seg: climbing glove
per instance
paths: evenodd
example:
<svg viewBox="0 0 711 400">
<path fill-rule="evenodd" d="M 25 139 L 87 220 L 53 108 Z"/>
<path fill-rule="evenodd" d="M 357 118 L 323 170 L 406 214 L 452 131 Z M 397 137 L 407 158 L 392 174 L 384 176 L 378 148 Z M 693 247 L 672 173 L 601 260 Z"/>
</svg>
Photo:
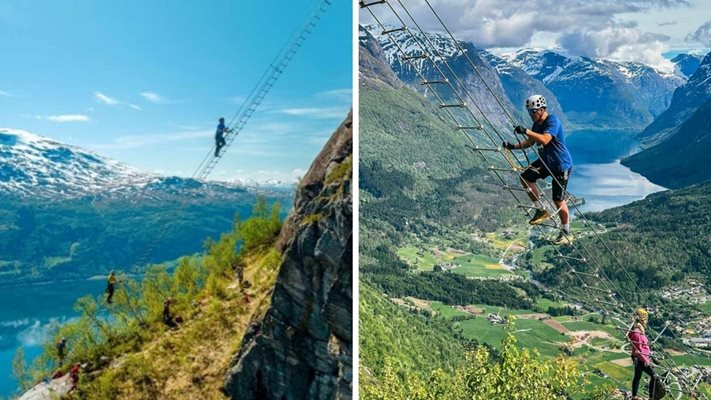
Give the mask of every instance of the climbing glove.
<svg viewBox="0 0 711 400">
<path fill-rule="evenodd" d="M 510 143 L 506 141 L 505 140 L 502 144 L 502 147 L 509 150 L 513 150 L 515 147 L 515 145 Z"/>
<path fill-rule="evenodd" d="M 518 134 L 524 135 L 526 132 L 526 131 L 528 129 L 523 126 L 519 125 L 515 127 L 514 130 L 515 133 Z"/>
</svg>

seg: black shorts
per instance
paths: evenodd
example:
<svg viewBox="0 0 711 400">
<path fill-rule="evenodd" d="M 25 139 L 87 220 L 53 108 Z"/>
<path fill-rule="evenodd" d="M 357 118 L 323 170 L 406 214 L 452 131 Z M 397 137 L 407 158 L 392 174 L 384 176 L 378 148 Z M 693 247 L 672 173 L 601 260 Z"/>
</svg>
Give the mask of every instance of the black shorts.
<svg viewBox="0 0 711 400">
<path fill-rule="evenodd" d="M 522 178 L 527 181 L 533 183 L 540 179 L 544 179 L 550 176 L 549 170 L 545 167 L 540 159 L 536 159 L 521 175 Z M 567 170 L 554 176 L 555 178 L 552 184 L 552 197 L 554 201 L 563 201 L 565 197 L 564 196 L 567 186 L 568 180 L 572 171 L 572 167 Z"/>
</svg>

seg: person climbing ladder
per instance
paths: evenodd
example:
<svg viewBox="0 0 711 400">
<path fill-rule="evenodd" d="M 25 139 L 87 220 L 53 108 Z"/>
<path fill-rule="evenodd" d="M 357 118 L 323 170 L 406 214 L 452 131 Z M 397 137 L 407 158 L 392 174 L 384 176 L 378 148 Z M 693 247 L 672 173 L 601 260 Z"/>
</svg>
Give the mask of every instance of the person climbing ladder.
<svg viewBox="0 0 711 400">
<path fill-rule="evenodd" d="M 219 157 L 220 150 L 226 145 L 225 134 L 231 133 L 233 131 L 225 126 L 225 121 L 224 117 L 220 117 L 218 121 L 219 121 L 218 125 L 216 129 L 215 140 L 216 141 L 215 148 L 215 157 Z"/>
<path fill-rule="evenodd" d="M 535 183 L 539 179 L 544 179 L 552 174 L 554 178 L 552 186 L 553 201 L 559 214 L 562 228 L 558 236 L 551 241 L 555 244 L 571 243 L 574 237 L 570 234 L 569 217 L 569 212 L 566 200 L 566 189 L 573 165 L 572 158 L 566 146 L 562 124 L 556 116 L 548 113 L 546 101 L 542 95 L 532 95 L 526 101 L 526 108 L 534 126 L 529 129 L 519 125 L 515 127 L 515 133 L 525 135 L 526 139 L 514 144 L 507 142 L 502 142 L 502 147 L 511 150 L 528 148 L 536 144 L 540 146 L 540 158 L 534 161 L 521 175 L 522 183 L 534 205 L 536 211 L 529 223 L 533 225 L 537 225 L 550 218 L 551 214 L 546 210 L 540 200 L 540 194 Z"/>
</svg>

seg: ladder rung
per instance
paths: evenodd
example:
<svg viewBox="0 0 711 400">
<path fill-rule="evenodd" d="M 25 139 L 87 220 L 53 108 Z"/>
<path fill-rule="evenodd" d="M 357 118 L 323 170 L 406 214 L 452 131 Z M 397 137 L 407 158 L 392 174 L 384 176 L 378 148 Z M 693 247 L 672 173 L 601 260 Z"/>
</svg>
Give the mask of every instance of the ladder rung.
<svg viewBox="0 0 711 400">
<path fill-rule="evenodd" d="M 466 107 L 466 103 L 459 103 L 457 104 L 440 104 L 439 107 L 442 108 L 464 108 Z"/>
<path fill-rule="evenodd" d="M 520 204 L 515 207 L 521 208 L 533 210 L 538 210 L 539 208 L 532 206 L 528 206 Z M 514 171 L 516 170 L 511 170 Z"/>
<path fill-rule="evenodd" d="M 374 5 L 386 3 L 386 0 L 377 0 L 369 3 L 367 3 L 364 1 L 360 1 L 360 7 L 362 8 L 366 8 Z"/>
<path fill-rule="evenodd" d="M 382 31 L 381 35 L 384 35 L 396 32 L 403 31 L 407 29 L 404 25 L 403 27 L 386 30 Z"/>
<path fill-rule="evenodd" d="M 426 85 L 441 84 L 448 84 L 450 80 L 446 79 L 442 79 L 444 80 L 439 80 L 425 81 L 421 82 L 422 85 Z"/>
<path fill-rule="evenodd" d="M 466 145 L 466 147 L 473 151 L 483 151 L 500 152 L 500 149 L 498 148 L 484 148 L 476 146 Z"/>
<path fill-rule="evenodd" d="M 602 300 L 594 299 L 594 301 L 601 304 L 605 304 L 609 306 L 615 307 L 619 307 L 620 305 L 619 303 L 615 303 Z"/>
<path fill-rule="evenodd" d="M 574 271 L 575 274 L 578 275 L 586 276 L 587 277 L 596 279 L 600 279 L 599 275 L 595 274 L 592 274 L 585 272 Z"/>
<path fill-rule="evenodd" d="M 612 294 L 610 290 L 608 289 L 601 289 L 587 284 L 583 284 L 583 288 L 588 288 L 586 289 L 594 290 L 607 295 L 611 295 Z"/>
<path fill-rule="evenodd" d="M 509 172 L 518 172 L 514 169 L 506 168 L 504 168 L 488 167 L 488 170 L 492 171 Z"/>
<path fill-rule="evenodd" d="M 561 229 L 561 227 L 557 225 L 544 224 L 540 223 L 542 224 L 538 224 L 535 226 L 551 228 L 556 229 Z M 529 189 L 525 190 L 528 191 L 528 190 Z"/>
<path fill-rule="evenodd" d="M 559 258 L 573 260 L 583 262 L 587 262 L 587 261 L 584 257 L 582 258 L 573 257 L 562 255 L 555 256 Z M 576 271 L 576 273 L 582 274 L 586 274 L 587 273 L 579 272 Z M 587 274 L 587 275 L 591 275 L 589 274 Z M 598 276 L 596 275 L 595 275 L 596 277 Z"/>
<path fill-rule="evenodd" d="M 420 54 L 422 55 L 404 56 L 401 57 L 402 60 L 421 59 L 429 58 L 430 57 L 424 54 Z"/>
<path fill-rule="evenodd" d="M 528 193 L 530 192 L 530 189 L 518 187 L 504 186 L 502 188 L 503 190 L 520 191 Z"/>
<path fill-rule="evenodd" d="M 483 130 L 483 126 L 479 125 L 480 126 L 461 126 L 461 125 L 456 127 L 457 130 Z"/>
</svg>

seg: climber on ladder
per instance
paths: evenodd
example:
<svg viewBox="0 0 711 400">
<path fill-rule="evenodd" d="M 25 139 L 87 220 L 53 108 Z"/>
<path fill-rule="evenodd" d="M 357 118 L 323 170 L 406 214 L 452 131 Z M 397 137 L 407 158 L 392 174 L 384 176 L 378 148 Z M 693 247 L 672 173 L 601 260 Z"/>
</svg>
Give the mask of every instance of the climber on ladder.
<svg viewBox="0 0 711 400">
<path fill-rule="evenodd" d="M 535 214 L 529 222 L 533 225 L 537 225 L 550 218 L 551 214 L 546 210 L 540 200 L 540 196 L 535 182 L 539 179 L 544 179 L 552 174 L 554 178 L 552 186 L 553 200 L 559 214 L 562 227 L 561 232 L 552 242 L 557 245 L 572 242 L 573 238 L 570 233 L 569 214 L 566 198 L 566 189 L 569 177 L 572 171 L 572 158 L 566 146 L 562 124 L 556 116 L 548 113 L 546 101 L 542 95 L 532 95 L 526 101 L 526 107 L 534 125 L 529 129 L 519 125 L 515 127 L 515 133 L 526 136 L 526 139 L 514 144 L 503 141 L 502 146 L 508 150 L 529 148 L 534 145 L 539 145 L 540 158 L 531 163 L 521 175 L 522 182 L 525 189 L 528 189 L 528 196 L 534 202 Z"/>
<path fill-rule="evenodd" d="M 215 140 L 216 141 L 215 148 L 215 157 L 219 157 L 219 153 L 222 147 L 226 146 L 225 135 L 233 131 L 225 126 L 225 121 L 224 117 L 219 117 L 219 123 L 216 129 Z"/>
</svg>

